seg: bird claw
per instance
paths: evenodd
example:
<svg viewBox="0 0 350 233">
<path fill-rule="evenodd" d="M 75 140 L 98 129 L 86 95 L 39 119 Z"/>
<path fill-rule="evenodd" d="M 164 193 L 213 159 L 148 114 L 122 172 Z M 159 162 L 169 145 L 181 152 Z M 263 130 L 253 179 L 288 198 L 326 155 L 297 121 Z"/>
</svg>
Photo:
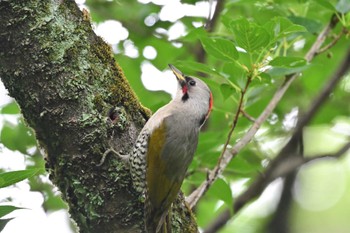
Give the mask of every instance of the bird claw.
<svg viewBox="0 0 350 233">
<path fill-rule="evenodd" d="M 115 156 L 116 155 L 124 161 L 127 162 L 129 159 L 129 154 L 122 154 L 116 151 L 112 148 L 108 148 L 110 149 L 107 149 L 101 157 L 101 159 L 99 163 L 96 165 L 99 166 L 103 165 L 104 162 L 108 154 L 112 152 Z"/>
</svg>

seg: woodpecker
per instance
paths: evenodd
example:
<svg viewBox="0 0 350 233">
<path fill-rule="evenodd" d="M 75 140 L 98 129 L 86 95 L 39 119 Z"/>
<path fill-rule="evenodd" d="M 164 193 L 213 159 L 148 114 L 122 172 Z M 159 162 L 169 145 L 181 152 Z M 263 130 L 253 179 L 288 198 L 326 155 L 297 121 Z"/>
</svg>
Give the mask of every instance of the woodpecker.
<svg viewBox="0 0 350 233">
<path fill-rule="evenodd" d="M 168 65 L 176 77 L 179 84 L 175 98 L 166 105 L 159 109 L 147 122 L 141 131 L 136 141 L 129 160 L 132 179 L 135 190 L 145 196 L 145 202 L 144 206 L 146 231 L 149 233 L 158 233 L 161 229 L 170 207 L 177 196 L 189 165 L 192 160 L 198 144 L 198 137 L 200 129 L 207 119 L 211 111 L 213 104 L 213 99 L 211 91 L 205 83 L 198 78 L 187 76 L 172 65 Z"/>
</svg>

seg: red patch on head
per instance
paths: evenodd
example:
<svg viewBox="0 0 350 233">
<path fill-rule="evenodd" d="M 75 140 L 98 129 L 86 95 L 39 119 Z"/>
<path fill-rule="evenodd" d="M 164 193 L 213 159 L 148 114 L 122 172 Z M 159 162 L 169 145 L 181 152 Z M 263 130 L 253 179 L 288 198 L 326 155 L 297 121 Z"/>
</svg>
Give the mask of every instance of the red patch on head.
<svg viewBox="0 0 350 233">
<path fill-rule="evenodd" d="M 208 118 L 213 107 L 213 96 L 211 92 L 210 91 L 209 105 L 209 106 L 206 118 Z"/>
<path fill-rule="evenodd" d="M 209 113 L 212 109 L 213 105 L 213 96 L 211 92 L 210 93 L 209 106 Z"/>
<path fill-rule="evenodd" d="M 188 89 L 187 85 L 186 85 L 182 86 L 183 95 L 184 93 L 185 95 L 188 91 Z"/>
</svg>

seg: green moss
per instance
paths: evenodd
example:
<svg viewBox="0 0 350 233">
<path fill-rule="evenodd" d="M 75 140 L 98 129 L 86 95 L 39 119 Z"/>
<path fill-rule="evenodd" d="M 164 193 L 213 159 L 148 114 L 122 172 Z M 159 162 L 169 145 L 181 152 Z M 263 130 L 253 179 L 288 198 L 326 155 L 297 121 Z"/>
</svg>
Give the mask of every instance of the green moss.
<svg viewBox="0 0 350 233">
<path fill-rule="evenodd" d="M 129 226 L 142 223 L 143 213 L 143 204 L 137 201 L 138 195 L 133 191 L 130 175 L 125 164 L 120 159 L 110 158 L 100 167 L 95 166 L 112 140 L 114 146 L 127 152 L 130 148 L 132 139 L 141 128 L 150 115 L 150 111 L 139 104 L 138 98 L 130 87 L 121 69 L 114 59 L 111 47 L 92 32 L 91 27 L 73 1 L 65 0 L 60 2 L 35 1 L 35 7 L 30 6 L 34 1 L 22 1 L 15 12 L 2 12 L 8 18 L 15 14 L 19 15 L 18 22 L 8 21 L 11 25 L 2 34 L 5 39 L 8 33 L 14 36 L 12 42 L 6 44 L 0 54 L 3 58 L 0 65 L 1 76 L 10 93 L 18 101 L 29 124 L 36 129 L 37 137 L 48 152 L 48 161 L 52 180 L 60 189 L 64 198 L 69 204 L 71 216 L 76 220 L 82 232 L 96 232 L 95 228 L 107 232 L 114 223 Z M 107 124 L 108 111 L 112 108 L 118 114 L 118 120 L 113 124 Z M 20 4 L 14 0 L 7 4 Z"/>
<path fill-rule="evenodd" d="M 93 39 L 91 48 L 93 52 L 101 62 L 102 63 L 106 64 L 110 64 L 112 61 L 114 64 L 113 53 L 113 52 L 111 48 L 102 38 L 98 36 L 94 36 Z"/>
<path fill-rule="evenodd" d="M 92 102 L 96 111 L 101 113 L 102 112 L 107 109 L 107 107 L 106 103 L 105 103 L 102 95 L 98 93 L 97 95 L 96 93 L 92 101 Z"/>
</svg>

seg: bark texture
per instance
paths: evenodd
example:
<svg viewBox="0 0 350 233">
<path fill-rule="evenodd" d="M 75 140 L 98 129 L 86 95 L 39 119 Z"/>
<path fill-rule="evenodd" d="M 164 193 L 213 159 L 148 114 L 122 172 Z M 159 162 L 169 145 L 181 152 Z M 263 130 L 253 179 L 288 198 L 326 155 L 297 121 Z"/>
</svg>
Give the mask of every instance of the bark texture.
<svg viewBox="0 0 350 233">
<path fill-rule="evenodd" d="M 116 157 L 109 156 L 102 166 L 97 166 L 103 153 L 111 147 L 124 153 L 128 153 L 139 131 L 150 115 L 149 111 L 142 107 L 115 60 L 109 46 L 92 31 L 88 15 L 80 11 L 73 0 L 53 0 L 49 1 L 31 0 L 0 0 L 0 77 L 11 95 L 17 101 L 28 124 L 34 129 L 40 145 L 47 153 L 46 159 L 51 181 L 60 188 L 63 197 L 68 203 L 71 216 L 77 224 L 81 232 L 143 232 L 143 205 L 133 189 L 127 165 Z M 176 203 L 173 219 L 174 232 L 197 232 L 197 225 L 181 197 Z"/>
</svg>

